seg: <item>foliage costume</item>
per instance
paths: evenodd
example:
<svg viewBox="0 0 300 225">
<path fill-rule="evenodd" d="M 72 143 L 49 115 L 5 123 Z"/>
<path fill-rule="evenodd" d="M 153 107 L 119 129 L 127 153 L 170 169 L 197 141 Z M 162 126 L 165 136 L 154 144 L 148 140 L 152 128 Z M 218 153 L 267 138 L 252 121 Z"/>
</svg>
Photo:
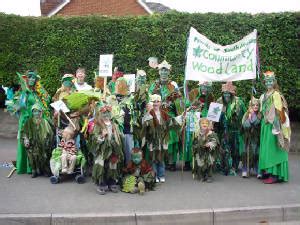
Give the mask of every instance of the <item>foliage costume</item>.
<svg viewBox="0 0 300 225">
<path fill-rule="evenodd" d="M 218 134 L 221 146 L 221 169 L 225 175 L 231 174 L 232 175 L 236 175 L 237 170 L 240 165 L 240 156 L 244 149 L 244 143 L 243 136 L 241 132 L 241 125 L 243 116 L 246 110 L 243 100 L 239 97 L 235 96 L 236 91 L 236 87 L 230 82 L 226 82 L 228 83 L 222 85 L 222 96 L 216 102 L 223 104 L 223 107 L 219 123 L 218 124 Z"/>
<path fill-rule="evenodd" d="M 242 125 L 244 132 L 244 138 L 245 148 L 242 154 L 242 158 L 243 166 L 242 176 L 245 177 L 249 176 L 249 172 L 250 172 L 250 174 L 256 175 L 258 170 L 258 161 L 260 138 L 260 131 L 261 113 L 257 110 L 259 110 L 259 100 L 253 97 L 252 98 L 249 103 L 249 108 L 245 114 L 244 115 L 242 121 Z M 249 166 L 248 163 L 248 159 L 249 161 Z M 250 171 L 248 171 L 248 168 L 249 168 Z"/>
<path fill-rule="evenodd" d="M 24 141 L 24 145 L 26 149 L 30 165 L 32 169 L 32 176 L 33 178 L 41 174 L 50 175 L 49 161 L 50 159 L 52 146 L 54 142 L 54 135 L 53 128 L 51 125 L 49 120 L 45 118 L 42 118 L 42 107 L 37 103 L 31 107 L 34 115 L 27 119 L 21 131 L 21 136 Z"/>
<path fill-rule="evenodd" d="M 192 160 L 192 153 L 193 133 L 197 125 L 197 121 L 198 119 L 196 113 L 197 112 L 199 112 L 201 118 L 206 118 L 207 116 L 208 111 L 210 103 L 214 101 L 214 98 L 212 92 L 211 94 L 212 87 L 212 83 L 210 82 L 199 82 L 199 88 L 193 89 L 189 94 L 189 104 L 190 108 L 187 113 L 186 118 L 185 132 L 184 149 L 184 159 L 185 163 L 184 170 L 190 170 L 191 166 L 190 164 Z"/>
<path fill-rule="evenodd" d="M 261 108 L 262 118 L 261 124 L 260 143 L 259 166 L 259 170 L 271 175 L 270 179 L 264 180 L 264 183 L 274 183 L 279 180 L 284 181 L 288 181 L 289 172 L 288 169 L 288 154 L 290 139 L 291 132 L 288 115 L 288 107 L 286 102 L 284 98 L 280 92 L 273 87 L 276 85 L 275 74 L 268 70 L 265 74 L 265 83 L 268 89 L 269 90 L 260 97 Z"/>
<path fill-rule="evenodd" d="M 96 115 L 95 119 L 95 123 L 89 137 L 89 149 L 94 157 L 94 163 L 92 173 L 92 179 L 95 184 L 99 186 L 97 190 L 100 194 L 105 194 L 109 190 L 113 192 L 118 192 L 119 188 L 117 184 L 121 176 L 121 171 L 123 167 L 124 159 L 122 137 L 117 124 L 111 121 L 111 106 L 105 105 L 99 109 Z"/>
<path fill-rule="evenodd" d="M 155 174 L 151 167 L 148 163 L 143 157 L 142 151 L 138 148 L 133 148 L 132 153 L 131 160 L 123 170 L 123 174 L 124 172 L 125 176 L 123 179 L 123 186 L 122 191 L 130 193 L 137 193 L 142 194 L 147 190 L 153 190 L 155 183 Z"/>
<path fill-rule="evenodd" d="M 49 105 L 51 98 L 43 87 L 40 83 L 40 77 L 37 73 L 32 71 L 28 71 L 26 75 L 22 75 L 18 73 L 19 80 L 21 87 L 20 91 L 17 92 L 13 100 L 8 101 L 7 109 L 13 114 L 17 115 L 19 119 L 18 126 L 18 139 L 17 156 L 17 160 L 16 165 L 18 174 L 31 173 L 31 170 L 26 151 L 24 147 L 23 141 L 21 138 L 21 130 L 23 130 L 24 125 L 28 119 L 32 116 L 32 107 L 35 103 L 39 103 L 43 109 L 43 118 L 49 117 Z"/>
<path fill-rule="evenodd" d="M 170 122 L 170 119 L 167 113 L 161 108 L 159 108 L 157 113 L 154 109 L 150 109 L 143 118 L 143 132 L 146 138 L 145 142 L 147 145 L 147 149 L 149 149 L 150 159 L 153 168 L 156 174 L 157 181 L 161 180 L 163 183 L 165 179 L 165 164 L 164 159 L 166 152 L 168 148 L 168 142 L 169 134 L 168 130 Z M 150 99 L 153 104 L 160 104 L 161 98 L 159 95 L 150 95 Z"/>
<path fill-rule="evenodd" d="M 158 67 L 160 75 L 160 79 L 155 81 L 149 88 L 149 94 L 157 94 L 161 96 L 162 104 L 162 108 L 168 113 L 169 117 L 173 118 L 177 116 L 182 114 L 183 110 L 183 102 L 180 94 L 176 88 L 173 82 L 168 79 L 169 74 L 170 72 L 171 66 L 168 62 L 164 60 Z M 176 169 L 176 164 L 178 153 L 180 153 L 180 138 L 179 140 L 180 134 L 180 127 L 174 126 L 169 128 L 168 152 L 168 159 L 170 166 L 170 170 L 175 171 Z"/>
<path fill-rule="evenodd" d="M 133 116 L 133 128 L 134 144 L 135 146 L 140 148 L 142 144 L 142 140 L 144 137 L 141 131 L 142 127 L 142 119 L 145 114 L 147 102 L 149 102 L 149 96 L 148 91 L 149 87 L 148 86 L 145 82 L 146 82 L 146 74 L 144 70 L 138 70 L 136 76 L 136 90 L 134 94 L 133 103 L 134 107 Z"/>
<path fill-rule="evenodd" d="M 211 125 L 209 121 L 205 118 L 200 118 L 200 132 L 195 134 L 195 138 L 193 142 L 193 174 L 197 176 L 197 178 L 203 181 L 211 182 L 212 172 L 213 174 L 213 169 L 215 161 L 215 151 L 217 151 L 219 145 L 219 141 L 217 135 L 211 129 Z"/>
</svg>

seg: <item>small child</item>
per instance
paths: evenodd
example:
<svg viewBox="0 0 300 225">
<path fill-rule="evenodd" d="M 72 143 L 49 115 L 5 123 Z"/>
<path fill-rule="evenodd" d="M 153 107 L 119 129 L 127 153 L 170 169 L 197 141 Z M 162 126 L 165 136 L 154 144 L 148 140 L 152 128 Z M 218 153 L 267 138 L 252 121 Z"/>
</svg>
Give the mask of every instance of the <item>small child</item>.
<svg viewBox="0 0 300 225">
<path fill-rule="evenodd" d="M 123 187 L 122 191 L 129 193 L 136 193 L 143 194 L 147 190 L 152 190 L 154 189 L 155 181 L 155 174 L 151 167 L 148 163 L 143 157 L 143 155 L 142 151 L 138 148 L 133 148 L 131 154 L 131 159 L 127 165 L 123 170 L 124 174 L 126 175 L 123 179 Z"/>
<path fill-rule="evenodd" d="M 215 159 L 214 155 L 219 145 L 219 141 L 217 135 L 212 131 L 212 127 L 209 120 L 206 118 L 200 118 L 200 131 L 194 139 L 193 144 L 193 174 L 196 174 L 197 178 L 204 182 L 208 182 L 208 183 L 212 182 L 212 175 Z"/>
<path fill-rule="evenodd" d="M 69 126 L 63 130 L 62 137 L 62 139 L 60 145 L 62 148 L 61 163 L 62 161 L 62 173 L 66 174 L 71 174 L 75 171 L 74 170 L 76 163 L 76 157 L 77 149 L 76 149 L 74 137 L 75 137 L 75 132 L 73 128 Z"/>
</svg>

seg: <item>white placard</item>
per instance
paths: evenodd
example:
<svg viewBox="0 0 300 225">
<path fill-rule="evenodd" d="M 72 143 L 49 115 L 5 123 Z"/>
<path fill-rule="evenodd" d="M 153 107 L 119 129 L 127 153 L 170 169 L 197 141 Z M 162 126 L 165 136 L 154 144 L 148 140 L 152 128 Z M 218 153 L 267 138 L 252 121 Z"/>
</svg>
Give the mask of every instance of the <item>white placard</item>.
<svg viewBox="0 0 300 225">
<path fill-rule="evenodd" d="M 99 64 L 99 76 L 104 77 L 111 77 L 112 75 L 112 68 L 113 60 L 113 56 L 112 54 L 108 54 L 106 55 L 100 55 Z"/>
<path fill-rule="evenodd" d="M 52 108 L 53 107 L 56 111 L 60 111 L 60 110 L 64 112 L 65 113 L 70 112 L 70 111 L 66 105 L 62 100 L 58 100 L 60 101 L 56 101 L 50 104 Z"/>
<path fill-rule="evenodd" d="M 215 122 L 219 122 L 220 116 L 222 111 L 223 105 L 223 104 L 212 102 L 211 101 L 209 108 L 207 116 L 207 119 Z"/>
<path fill-rule="evenodd" d="M 124 74 L 124 77 L 126 81 L 129 88 L 129 91 L 132 92 L 130 93 L 135 92 L 135 74 Z"/>
<path fill-rule="evenodd" d="M 255 30 L 236 43 L 230 45 L 222 46 L 214 43 L 191 26 L 187 48 L 187 57 L 185 71 L 186 80 L 203 81 L 231 81 L 252 79 L 256 79 L 257 49 L 257 31 Z"/>
</svg>

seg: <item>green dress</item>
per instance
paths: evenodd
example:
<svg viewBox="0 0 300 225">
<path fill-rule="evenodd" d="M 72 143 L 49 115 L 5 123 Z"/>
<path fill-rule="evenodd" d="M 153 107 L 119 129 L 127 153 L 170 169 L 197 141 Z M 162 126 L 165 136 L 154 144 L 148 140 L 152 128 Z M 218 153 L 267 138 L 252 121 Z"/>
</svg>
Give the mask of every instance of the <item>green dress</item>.
<svg viewBox="0 0 300 225">
<path fill-rule="evenodd" d="M 18 174 L 31 173 L 31 169 L 29 161 L 26 150 L 24 146 L 23 141 L 21 138 L 21 130 L 23 129 L 24 125 L 28 119 L 29 118 L 30 118 L 32 114 L 31 107 L 35 104 L 37 96 L 34 92 L 27 91 L 21 93 L 19 100 L 20 111 L 19 112 L 18 135 L 17 142 L 18 142 L 17 149 L 17 157 L 16 164 L 17 172 Z"/>
<path fill-rule="evenodd" d="M 274 122 L 275 124 L 278 119 L 276 114 L 273 124 L 268 121 L 269 114 L 271 109 L 274 105 L 274 101 L 276 97 L 276 92 L 272 92 L 270 96 L 262 95 L 261 100 L 261 108 L 263 117 L 261 123 L 260 143 L 259 166 L 259 171 L 265 171 L 270 174 L 279 177 L 277 178 L 284 181 L 288 181 L 289 172 L 288 169 L 288 152 L 278 146 L 277 136 L 272 133 Z M 276 99 L 280 101 L 282 100 Z"/>
<path fill-rule="evenodd" d="M 40 103 L 43 108 L 43 118 L 49 117 L 49 108 L 48 106 L 50 102 L 51 98 L 43 87 L 38 83 L 37 87 L 39 91 L 28 89 L 23 89 L 19 92 L 14 100 L 14 104 L 18 109 L 17 113 L 19 117 L 18 130 L 18 137 L 17 158 L 16 165 L 18 174 L 31 173 L 31 169 L 25 148 L 23 144 L 23 140 L 21 140 L 21 131 L 23 127 L 26 122 L 32 115 L 32 107 L 36 102 Z"/>
</svg>

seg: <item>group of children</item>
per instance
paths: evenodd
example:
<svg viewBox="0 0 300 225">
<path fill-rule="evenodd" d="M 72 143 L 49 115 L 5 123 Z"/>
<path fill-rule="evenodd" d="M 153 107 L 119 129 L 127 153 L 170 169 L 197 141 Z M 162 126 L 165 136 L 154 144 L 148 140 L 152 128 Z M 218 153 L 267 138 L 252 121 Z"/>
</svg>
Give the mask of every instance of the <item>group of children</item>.
<svg viewBox="0 0 300 225">
<path fill-rule="evenodd" d="M 148 85 L 147 74 L 144 70 L 137 70 L 134 93 L 129 92 L 128 84 L 120 67 L 115 69 L 111 81 L 106 85 L 104 78 L 96 75 L 94 89 L 85 82 L 85 71 L 82 67 L 76 71 L 76 75 L 66 74 L 62 77 L 62 85 L 51 99 L 40 83 L 40 77 L 33 70 L 20 77 L 21 88 L 12 99 L 7 100 L 7 109 L 19 116 L 17 167 L 17 173 L 31 173 L 33 178 L 41 174 L 52 175 L 57 178 L 62 174 L 72 174 L 78 165 L 86 170 L 85 175 L 91 175 L 99 193 L 116 192 L 121 191 L 133 193 L 143 193 L 147 190 L 152 190 L 157 183 L 166 181 L 165 170 L 175 171 L 177 162 L 182 161 L 184 170 L 192 170 L 193 177 L 205 182 L 213 182 L 213 173 L 218 171 L 226 175 L 234 175 L 240 172 L 243 178 L 254 175 L 262 179 L 264 183 L 275 183 L 281 181 L 288 181 L 288 153 L 290 134 L 287 105 L 285 99 L 279 91 L 274 73 L 269 71 L 264 74 L 264 80 L 267 90 L 259 99 L 252 97 L 247 108 L 242 99 L 236 95 L 236 88 L 230 81 L 222 85 L 222 96 L 218 99 L 214 98 L 211 82 L 200 82 L 199 87 L 190 91 L 187 98 L 182 95 L 176 82 L 170 80 L 171 65 L 165 60 L 159 64 L 156 57 L 149 57 L 149 73 L 158 73 L 160 78 Z M 222 103 L 222 112 L 219 122 L 213 122 L 207 119 L 208 110 L 211 102 Z M 50 101 L 55 102 L 61 101 L 67 106 L 68 111 L 49 107 Z"/>
</svg>

